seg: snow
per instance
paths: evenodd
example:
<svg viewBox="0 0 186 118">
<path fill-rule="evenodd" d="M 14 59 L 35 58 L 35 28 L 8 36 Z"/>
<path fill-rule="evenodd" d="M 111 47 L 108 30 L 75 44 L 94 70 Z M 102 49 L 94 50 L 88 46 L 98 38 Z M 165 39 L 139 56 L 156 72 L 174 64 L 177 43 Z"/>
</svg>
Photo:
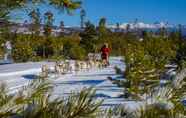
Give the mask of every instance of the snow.
<svg viewBox="0 0 186 118">
<path fill-rule="evenodd" d="M 130 25 L 130 29 L 134 29 L 136 28 L 143 29 L 158 29 L 163 27 L 168 28 L 173 28 L 174 26 L 170 24 L 163 22 L 162 22 L 151 24 L 146 23 L 142 22 L 139 22 L 135 23 L 121 23 L 120 28 L 123 29 L 127 29 L 127 26 Z M 115 25 L 109 25 L 106 27 L 111 28 L 117 28 L 117 26 Z"/>
<path fill-rule="evenodd" d="M 125 69 L 125 65 L 123 60 L 122 57 L 113 57 L 111 58 L 110 59 L 110 66 L 102 69 L 94 68 L 90 70 L 84 70 L 77 73 L 71 73 L 54 77 L 48 79 L 53 83 L 54 87 L 53 97 L 63 97 L 67 96 L 73 92 L 77 92 L 85 88 L 93 87 L 93 88 L 97 89 L 95 98 L 98 99 L 104 99 L 104 101 L 102 107 L 108 107 L 123 104 L 132 109 L 137 105 L 139 105 L 139 102 L 133 101 L 128 101 L 124 99 L 124 98 L 120 96 L 123 94 L 123 88 L 119 88 L 118 86 L 113 84 L 107 77 L 116 77 L 120 75 L 116 75 L 114 68 L 116 66 L 122 69 L 123 70 Z M 0 82 L 5 82 L 7 85 L 9 90 L 9 94 L 14 93 L 34 79 L 41 71 L 41 65 L 46 64 L 50 67 L 54 66 L 54 63 L 50 62 L 29 62 L 27 63 L 0 65 Z"/>
</svg>

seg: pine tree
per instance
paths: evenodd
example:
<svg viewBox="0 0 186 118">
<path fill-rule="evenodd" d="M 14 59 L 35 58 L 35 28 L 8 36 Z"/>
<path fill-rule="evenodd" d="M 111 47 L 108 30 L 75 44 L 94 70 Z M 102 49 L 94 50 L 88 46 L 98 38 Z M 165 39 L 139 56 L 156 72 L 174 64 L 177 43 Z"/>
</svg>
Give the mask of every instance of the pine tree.
<svg viewBox="0 0 186 118">
<path fill-rule="evenodd" d="M 82 9 L 80 13 L 81 23 L 81 27 L 83 30 L 84 27 L 85 22 L 84 24 L 85 20 L 86 13 L 84 9 Z"/>
<path fill-rule="evenodd" d="M 80 43 L 87 51 L 88 52 L 94 52 L 95 50 L 95 46 L 97 42 L 98 38 L 97 40 L 97 34 L 95 26 L 89 22 L 87 22 L 86 25 L 84 32 L 83 31 L 80 35 L 81 39 Z"/>
<path fill-rule="evenodd" d="M 68 12 L 66 13 L 70 13 L 72 12 L 76 9 L 80 8 L 81 4 L 81 1 L 67 0 L 48 0 L 48 2 L 47 2 L 44 0 L 1 0 L 0 3 L 0 19 L 6 19 L 10 18 L 9 15 L 11 11 L 17 8 L 17 9 L 25 7 L 27 7 L 26 4 L 30 4 L 30 2 L 35 3 L 43 3 L 48 5 L 48 4 L 53 6 L 59 9 L 59 10 L 66 11 Z"/>
<path fill-rule="evenodd" d="M 51 35 L 52 31 L 53 24 L 54 18 L 53 17 L 53 13 L 49 11 L 48 11 L 44 14 L 45 16 L 45 20 L 44 33 L 46 37 L 47 35 L 47 37 Z"/>
<path fill-rule="evenodd" d="M 108 30 L 106 27 L 106 18 L 101 18 L 99 22 L 98 30 L 99 34 L 99 40 L 101 40 L 105 41 L 107 36 Z"/>
<path fill-rule="evenodd" d="M 40 34 L 40 30 L 41 18 L 41 14 L 39 9 L 34 10 L 36 9 L 33 10 L 28 14 L 31 19 L 32 23 L 31 28 L 32 33 L 36 35 L 39 35 Z"/>
<path fill-rule="evenodd" d="M 63 36 L 64 36 L 64 30 L 65 32 L 64 27 L 65 29 L 64 21 L 61 21 L 60 24 L 60 34 L 58 35 Z"/>
</svg>

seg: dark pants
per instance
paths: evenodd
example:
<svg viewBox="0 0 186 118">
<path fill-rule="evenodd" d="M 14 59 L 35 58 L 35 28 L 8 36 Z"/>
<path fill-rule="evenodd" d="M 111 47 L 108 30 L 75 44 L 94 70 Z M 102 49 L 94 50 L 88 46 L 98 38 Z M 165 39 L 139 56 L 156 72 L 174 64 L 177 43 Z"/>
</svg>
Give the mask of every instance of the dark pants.
<svg viewBox="0 0 186 118">
<path fill-rule="evenodd" d="M 102 52 L 101 58 L 102 56 L 103 65 L 108 66 L 109 64 L 108 55 L 103 53 Z"/>
</svg>

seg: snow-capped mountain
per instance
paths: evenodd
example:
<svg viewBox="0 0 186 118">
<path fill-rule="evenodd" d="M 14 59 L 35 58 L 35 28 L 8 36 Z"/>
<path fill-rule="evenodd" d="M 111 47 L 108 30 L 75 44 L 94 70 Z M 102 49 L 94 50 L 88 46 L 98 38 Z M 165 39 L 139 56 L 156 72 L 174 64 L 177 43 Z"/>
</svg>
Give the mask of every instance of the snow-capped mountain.
<svg viewBox="0 0 186 118">
<path fill-rule="evenodd" d="M 138 29 L 155 29 L 164 27 L 167 28 L 172 28 L 175 26 L 167 23 L 161 22 L 159 23 L 149 24 L 141 22 L 137 22 L 139 23 L 123 23 L 119 25 L 120 30 L 121 29 L 127 29 L 128 26 L 130 29 L 140 28 Z M 119 28 L 115 25 L 108 25 L 108 28 L 115 28 L 113 29 L 117 28 Z"/>
<path fill-rule="evenodd" d="M 107 27 L 113 31 L 117 31 L 115 30 L 119 28 L 118 32 L 119 31 L 127 30 L 127 28 L 130 30 L 140 29 L 144 29 L 148 31 L 150 30 L 151 31 L 156 31 L 161 28 L 165 28 L 168 29 L 169 32 L 175 31 L 179 29 L 181 27 L 177 24 L 170 24 L 163 22 L 156 22 L 152 24 L 148 24 L 143 22 L 139 22 L 135 23 L 125 23 L 119 24 L 119 26 L 115 24 L 116 25 L 110 24 L 112 25 L 107 25 Z M 186 36 L 186 25 L 181 25 L 182 35 L 185 36 Z"/>
</svg>

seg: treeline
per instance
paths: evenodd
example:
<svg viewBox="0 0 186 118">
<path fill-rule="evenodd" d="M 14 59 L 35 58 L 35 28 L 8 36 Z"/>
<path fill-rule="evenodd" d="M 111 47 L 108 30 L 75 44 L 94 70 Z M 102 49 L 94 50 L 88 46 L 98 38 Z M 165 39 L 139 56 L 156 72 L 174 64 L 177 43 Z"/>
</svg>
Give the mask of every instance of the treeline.
<svg viewBox="0 0 186 118">
<path fill-rule="evenodd" d="M 0 44 L 2 44 L 9 40 L 11 41 L 13 47 L 12 52 L 12 56 L 15 62 L 38 61 L 45 59 L 61 59 L 65 58 L 82 60 L 85 59 L 87 54 L 91 52 L 94 53 L 99 53 L 100 49 L 104 43 L 108 43 L 112 51 L 112 55 L 116 56 L 120 55 L 126 57 L 126 62 L 128 58 L 131 59 L 130 54 L 135 55 L 139 53 L 139 56 L 134 56 L 139 58 L 144 56 L 148 53 L 157 58 L 155 60 L 161 59 L 164 55 L 166 60 L 169 56 L 173 57 L 177 56 L 178 57 L 173 59 L 182 60 L 184 53 L 185 46 L 185 42 L 182 38 L 179 30 L 168 34 L 164 28 L 159 30 L 159 34 L 155 33 L 144 31 L 137 32 L 128 30 L 127 32 L 114 32 L 106 28 L 106 18 L 101 18 L 97 27 L 90 22 L 86 22 L 85 26 L 84 31 L 75 33 L 69 35 L 65 35 L 62 33 L 58 36 L 53 36 L 52 33 L 53 15 L 50 11 L 45 13 L 46 18 L 46 22 L 44 28 L 44 35 L 39 35 L 40 29 L 38 26 L 40 22 L 39 19 L 39 11 L 32 11 L 30 14 L 33 21 L 32 30 L 32 34 L 20 34 L 9 32 L 9 29 L 4 29 L 0 35 Z M 0 49 L 0 54 L 3 56 L 4 50 L 2 45 Z M 142 50 L 143 52 L 138 52 Z"/>
<path fill-rule="evenodd" d="M 0 39 L 0 43 L 1 45 L 5 43 L 7 41 L 11 41 L 12 47 L 13 47 L 12 52 L 12 56 L 15 62 L 37 61 L 39 61 L 43 59 L 60 59 L 64 58 L 77 59 L 82 60 L 86 58 L 87 54 L 91 52 L 94 53 L 98 53 L 104 42 L 105 42 L 109 43 L 111 48 L 116 49 L 118 49 L 118 45 L 117 41 L 121 41 L 118 34 L 113 33 L 106 28 L 106 19 L 103 18 L 100 20 L 99 27 L 95 27 L 91 22 L 88 22 L 84 25 L 86 26 L 83 32 L 79 32 L 68 35 L 66 35 L 62 33 L 58 36 L 53 36 L 52 33 L 53 16 L 52 13 L 48 12 L 45 13 L 46 18 L 46 22 L 44 26 L 44 35 L 40 35 L 40 20 L 39 11 L 34 10 L 29 14 L 31 17 L 33 21 L 32 27 L 29 29 L 31 30 L 31 34 L 19 34 L 11 32 L 10 31 L 8 27 L 2 30 L 1 29 Z M 2 56 L 5 52 L 3 45 L 0 49 L 0 53 Z M 113 50 L 113 54 L 117 53 L 118 55 L 121 54 L 121 50 L 120 52 Z"/>
</svg>

